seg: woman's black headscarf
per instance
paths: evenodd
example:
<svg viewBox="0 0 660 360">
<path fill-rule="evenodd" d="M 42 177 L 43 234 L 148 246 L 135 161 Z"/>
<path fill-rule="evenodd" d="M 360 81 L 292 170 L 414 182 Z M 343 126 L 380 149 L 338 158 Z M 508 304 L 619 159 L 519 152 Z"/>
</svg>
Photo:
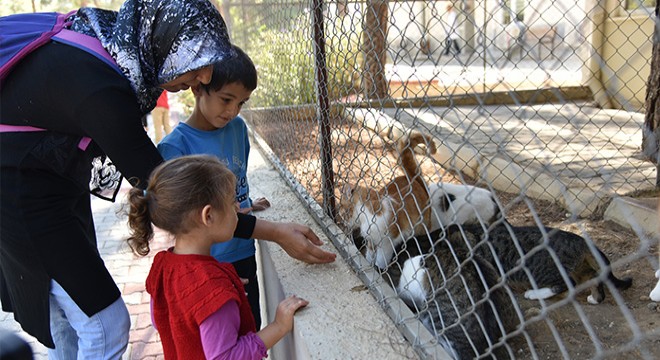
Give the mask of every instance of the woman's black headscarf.
<svg viewBox="0 0 660 360">
<path fill-rule="evenodd" d="M 185 73 L 214 63 L 231 54 L 231 48 L 225 23 L 216 8 L 207 0 L 126 0 L 118 12 L 92 8 L 81 8 L 73 18 L 72 30 L 98 38 L 104 47 L 115 60 L 131 83 L 137 95 L 141 108 L 145 113 L 152 110 L 162 90 L 158 86 L 170 81 Z"/>
</svg>

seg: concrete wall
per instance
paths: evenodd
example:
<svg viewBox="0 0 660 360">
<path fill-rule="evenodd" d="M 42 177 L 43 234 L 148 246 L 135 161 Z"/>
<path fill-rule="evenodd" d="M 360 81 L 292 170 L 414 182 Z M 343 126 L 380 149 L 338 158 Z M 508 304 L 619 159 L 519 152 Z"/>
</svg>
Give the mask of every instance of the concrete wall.
<svg viewBox="0 0 660 360">
<path fill-rule="evenodd" d="M 643 111 L 646 92 L 646 84 L 650 71 L 650 63 L 652 55 L 652 41 L 655 17 L 652 13 L 652 9 L 642 9 L 631 13 L 623 8 L 623 1 L 617 0 L 587 0 L 585 8 L 589 22 L 585 25 L 585 33 L 588 34 L 585 51 L 581 54 L 585 62 L 583 69 L 583 83 L 590 87 L 596 101 L 604 108 L 618 108 L 630 111 Z"/>
<path fill-rule="evenodd" d="M 561 56 L 580 55 L 584 64 L 582 84 L 590 87 L 600 105 L 607 108 L 619 108 L 631 111 L 641 111 L 645 100 L 646 84 L 650 71 L 654 22 L 653 9 L 644 9 L 631 12 L 624 9 L 625 0 L 531 0 L 524 8 L 524 22 L 529 26 L 545 24 L 557 26 L 558 36 L 555 54 Z M 429 41 L 433 59 L 438 57 L 443 48 L 446 35 L 445 8 L 448 1 L 422 2 L 405 1 L 390 3 L 390 25 L 388 29 L 388 62 L 416 59 L 423 55 L 421 45 L 423 36 Z M 498 0 L 465 0 L 469 11 L 459 13 L 460 28 L 462 47 L 468 51 L 478 46 L 476 35 L 481 29 L 485 36 L 484 42 L 491 52 L 504 50 L 506 43 L 504 18 L 506 10 Z M 363 11 L 354 6 L 353 11 Z"/>
<path fill-rule="evenodd" d="M 652 53 L 652 42 L 654 27 L 653 17 L 641 13 L 629 14 L 623 12 L 622 16 L 611 17 L 606 20 L 603 27 L 605 40 L 603 44 L 601 54 L 605 65 L 602 70 L 602 79 L 605 87 L 611 95 L 613 107 L 636 111 L 643 109 L 646 93 L 646 85 L 650 72 L 650 64 Z"/>
</svg>

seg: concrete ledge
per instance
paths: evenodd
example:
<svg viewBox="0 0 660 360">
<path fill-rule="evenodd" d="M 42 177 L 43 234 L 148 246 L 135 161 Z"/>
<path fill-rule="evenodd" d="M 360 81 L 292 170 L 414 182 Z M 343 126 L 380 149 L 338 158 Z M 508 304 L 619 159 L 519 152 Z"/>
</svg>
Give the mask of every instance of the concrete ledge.
<svg viewBox="0 0 660 360">
<path fill-rule="evenodd" d="M 582 100 L 589 101 L 593 100 L 593 94 L 591 90 L 588 86 L 559 86 L 561 87 L 545 88 L 541 89 L 489 91 L 480 93 L 463 93 L 448 95 L 416 97 L 412 99 L 392 98 L 352 102 L 348 101 L 340 104 L 343 106 L 355 108 L 388 108 L 440 106 L 443 107 L 472 105 L 476 106 L 491 105 L 502 105 L 507 104 L 511 105 L 526 104 L 526 105 L 562 102 L 574 100 Z"/>
<path fill-rule="evenodd" d="M 604 213 L 604 219 L 613 221 L 623 226 L 631 229 L 640 234 L 649 234 L 660 239 L 660 225 L 658 221 L 658 204 L 659 198 L 655 197 L 651 198 L 642 198 L 621 197 L 614 198 Z"/>
</svg>

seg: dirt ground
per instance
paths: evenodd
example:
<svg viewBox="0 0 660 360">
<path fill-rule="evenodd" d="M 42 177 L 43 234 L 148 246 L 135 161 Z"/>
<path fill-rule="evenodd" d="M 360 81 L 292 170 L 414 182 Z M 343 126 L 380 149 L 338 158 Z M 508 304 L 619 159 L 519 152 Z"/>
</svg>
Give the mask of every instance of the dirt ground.
<svg viewBox="0 0 660 360">
<path fill-rule="evenodd" d="M 524 330 L 526 340 L 516 344 L 519 358 L 535 358 L 529 355 L 530 345 L 540 359 L 556 359 L 560 358 L 581 359 L 599 357 L 618 359 L 660 359 L 660 305 L 651 301 L 648 296 L 656 281 L 652 267 L 658 255 L 658 241 L 652 241 L 652 246 L 643 247 L 638 234 L 596 215 L 587 219 L 574 219 L 559 205 L 546 201 L 540 201 L 513 194 L 497 192 L 505 216 L 513 225 L 534 225 L 536 216 L 544 225 L 574 232 L 589 238 L 611 259 L 616 277 L 633 277 L 633 287 L 623 291 L 608 292 L 605 301 L 598 305 L 591 305 L 586 302 L 587 293 L 580 294 L 574 299 L 551 299 L 542 306 L 540 302 L 527 300 L 518 295 L 519 303 L 526 319 Z M 343 184 L 358 182 L 379 188 L 392 178 L 403 173 L 398 168 L 394 151 L 389 141 L 366 129 L 339 123 L 331 125 L 333 142 L 332 155 L 336 188 L 335 195 L 338 206 Z M 322 180 L 319 156 L 318 128 L 315 122 L 299 121 L 288 123 L 270 121 L 258 124 L 257 130 L 296 178 L 318 202 L 322 203 L 321 185 Z M 429 159 L 418 155 L 427 181 L 439 181 L 482 185 L 462 174 L 450 174 Z M 341 211 L 337 220 L 341 227 Z"/>
</svg>

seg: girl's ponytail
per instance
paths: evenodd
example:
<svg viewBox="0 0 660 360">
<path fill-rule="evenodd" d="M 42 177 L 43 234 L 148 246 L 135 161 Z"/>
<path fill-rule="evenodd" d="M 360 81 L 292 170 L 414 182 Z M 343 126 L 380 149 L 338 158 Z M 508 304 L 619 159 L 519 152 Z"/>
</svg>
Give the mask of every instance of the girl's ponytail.
<svg viewBox="0 0 660 360">
<path fill-rule="evenodd" d="M 149 212 L 149 193 L 145 190 L 137 188 L 133 188 L 129 190 L 128 199 L 129 207 L 128 214 L 128 222 L 130 229 L 130 235 L 127 241 L 132 250 L 138 255 L 145 256 L 149 253 L 150 249 L 149 242 L 153 238 L 154 233 Z"/>
</svg>

